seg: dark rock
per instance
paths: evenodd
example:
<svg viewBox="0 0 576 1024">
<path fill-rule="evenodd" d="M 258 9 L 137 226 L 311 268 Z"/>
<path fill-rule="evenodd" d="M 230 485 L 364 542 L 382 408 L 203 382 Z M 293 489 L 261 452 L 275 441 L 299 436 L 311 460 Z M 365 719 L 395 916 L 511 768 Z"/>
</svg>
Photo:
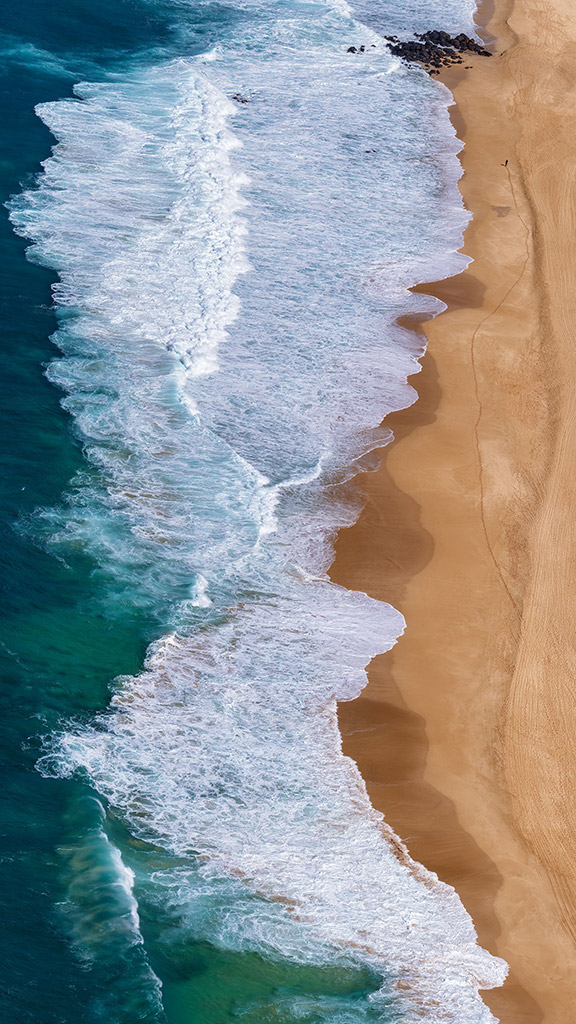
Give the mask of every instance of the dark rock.
<svg viewBox="0 0 576 1024">
<path fill-rule="evenodd" d="M 446 32 L 438 30 L 430 30 L 424 33 L 416 33 L 415 38 L 403 41 L 394 36 L 385 36 L 391 53 L 399 57 L 407 63 L 418 63 L 428 70 L 430 65 L 436 68 L 462 63 L 462 53 L 469 51 L 485 56 L 492 55 L 474 40 L 462 33 L 452 37 Z"/>
<path fill-rule="evenodd" d="M 355 53 L 357 52 L 356 47 L 352 46 L 348 48 L 347 52 L 350 53 Z"/>
</svg>

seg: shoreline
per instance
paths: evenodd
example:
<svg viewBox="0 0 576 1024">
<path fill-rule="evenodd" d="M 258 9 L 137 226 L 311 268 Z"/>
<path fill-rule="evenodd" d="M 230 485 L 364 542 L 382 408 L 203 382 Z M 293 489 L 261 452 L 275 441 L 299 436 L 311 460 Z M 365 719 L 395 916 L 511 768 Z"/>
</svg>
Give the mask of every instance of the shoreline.
<svg viewBox="0 0 576 1024">
<path fill-rule="evenodd" d="M 572 1017 L 576 993 L 576 871 L 571 865 L 570 832 L 576 825 L 562 777 L 576 767 L 576 702 L 572 698 L 574 663 L 569 607 L 570 545 L 576 558 L 576 529 L 567 531 L 572 465 L 558 438 L 571 429 L 571 397 L 561 375 L 572 368 L 569 326 L 562 322 L 576 268 L 570 247 L 571 201 L 545 157 L 549 146 L 571 172 L 567 64 L 576 82 L 576 61 L 565 53 L 576 40 L 576 20 L 565 0 L 555 0 L 545 16 L 535 0 L 485 0 L 476 16 L 484 31 L 498 41 L 497 56 L 471 60 L 472 72 L 449 70 L 440 79 L 453 93 L 452 122 L 463 144 L 460 192 L 473 217 L 465 233 L 463 251 L 475 261 L 457 276 L 411 289 L 440 297 L 448 308 L 434 318 L 403 325 L 425 333 L 428 343 L 421 372 L 408 379 L 420 395 L 415 404 L 384 419 L 395 435 L 377 472 L 360 476 L 367 503 L 356 525 L 340 532 L 330 576 L 337 583 L 391 603 L 404 614 L 408 628 L 393 649 L 370 663 L 367 685 L 358 699 L 338 705 L 344 753 L 357 762 L 372 801 L 415 858 L 456 889 L 473 919 L 481 944 L 510 963 L 510 976 L 503 987 L 482 994 L 501 1024 L 563 1024 Z M 559 645 L 565 647 L 565 698 L 558 712 L 556 672 Z M 560 225 L 554 204 L 562 201 L 566 223 L 560 251 L 569 272 L 558 260 Z M 563 87 L 568 99 L 552 118 L 550 93 L 557 104 Z M 541 616 L 546 616 L 555 646 L 542 633 Z"/>
</svg>

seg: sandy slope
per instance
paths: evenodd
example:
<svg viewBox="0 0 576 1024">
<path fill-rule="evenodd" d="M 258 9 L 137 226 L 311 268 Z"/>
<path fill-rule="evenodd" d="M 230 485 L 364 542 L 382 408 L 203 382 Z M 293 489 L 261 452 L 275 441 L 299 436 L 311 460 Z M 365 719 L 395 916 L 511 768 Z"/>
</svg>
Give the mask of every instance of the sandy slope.
<svg viewBox="0 0 576 1024">
<path fill-rule="evenodd" d="M 474 69 L 454 84 L 457 129 L 465 137 L 463 195 L 474 216 L 463 249 L 476 260 L 468 272 L 436 288 L 451 305 L 444 315 L 424 325 L 430 342 L 416 407 L 390 418 L 397 436 L 379 473 L 366 477 L 367 507 L 358 525 L 340 535 L 332 577 L 394 603 L 406 615 L 408 631 L 392 653 L 372 662 L 369 684 L 360 700 L 340 706 L 340 717 L 346 752 L 357 759 L 373 799 L 416 857 L 455 885 L 474 917 L 482 942 L 510 962 L 513 980 L 486 999 L 504 1022 L 567 1024 L 576 1019 L 576 320 L 576 7 L 565 0 L 502 0 L 489 27 L 498 37 L 499 57 L 474 60 Z"/>
</svg>

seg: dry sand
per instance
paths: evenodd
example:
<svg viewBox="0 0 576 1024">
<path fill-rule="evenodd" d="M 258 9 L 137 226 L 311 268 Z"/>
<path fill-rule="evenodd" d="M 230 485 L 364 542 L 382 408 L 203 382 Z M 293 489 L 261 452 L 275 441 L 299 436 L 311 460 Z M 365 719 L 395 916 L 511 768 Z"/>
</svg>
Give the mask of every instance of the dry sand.
<svg viewBox="0 0 576 1024">
<path fill-rule="evenodd" d="M 468 272 L 434 286 L 421 287 L 448 302 L 448 312 L 422 325 L 430 341 L 422 373 L 411 380 L 421 395 L 416 405 L 387 419 L 397 435 L 380 470 L 363 478 L 368 504 L 357 525 L 341 533 L 331 578 L 394 604 L 405 614 L 408 629 L 393 651 L 372 661 L 367 688 L 358 700 L 339 706 L 345 752 L 358 761 L 372 800 L 418 860 L 455 886 L 474 919 L 482 943 L 511 964 L 511 980 L 484 998 L 504 1024 L 570 1024 L 576 1017 L 576 5 L 568 0 L 498 0 L 495 12 L 485 18 L 499 57 L 470 59 L 474 70 L 452 75 L 454 124 L 465 143 L 461 188 L 466 206 L 474 213 L 462 250 L 475 258 Z"/>
</svg>

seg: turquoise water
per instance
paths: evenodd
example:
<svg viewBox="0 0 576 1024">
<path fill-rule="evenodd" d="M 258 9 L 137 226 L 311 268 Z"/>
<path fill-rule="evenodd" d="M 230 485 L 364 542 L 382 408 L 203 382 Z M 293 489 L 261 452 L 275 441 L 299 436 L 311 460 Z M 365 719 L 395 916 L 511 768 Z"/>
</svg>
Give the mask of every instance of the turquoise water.
<svg viewBox="0 0 576 1024">
<path fill-rule="evenodd" d="M 378 426 L 384 414 L 413 400 L 406 381 L 419 353 L 394 318 L 423 304 L 407 291 L 409 284 L 465 265 L 457 250 L 466 218 L 456 189 L 457 151 L 440 87 L 390 58 L 378 32 L 431 27 L 427 3 L 348 7 L 344 2 L 101 3 L 97 11 L 76 1 L 14 9 L 4 20 L 2 190 L 3 297 L 2 586 L 6 598 L 1 630 L 4 759 L 2 1019 L 41 1022 L 149 1022 L 362 1024 L 374 1021 L 489 1021 L 476 989 L 499 981 L 502 967 L 477 948 L 471 922 L 454 894 L 417 866 L 398 863 L 354 765 L 341 755 L 334 704 L 361 691 L 369 658 L 392 645 L 404 625 L 396 610 L 331 585 L 326 578 L 334 532 L 359 512 L 351 477 L 375 466 L 373 450 L 388 437 Z M 445 29 L 470 28 L 470 10 L 454 2 L 445 13 Z M 367 46 L 360 60 L 346 53 L 351 44 Z"/>
</svg>

